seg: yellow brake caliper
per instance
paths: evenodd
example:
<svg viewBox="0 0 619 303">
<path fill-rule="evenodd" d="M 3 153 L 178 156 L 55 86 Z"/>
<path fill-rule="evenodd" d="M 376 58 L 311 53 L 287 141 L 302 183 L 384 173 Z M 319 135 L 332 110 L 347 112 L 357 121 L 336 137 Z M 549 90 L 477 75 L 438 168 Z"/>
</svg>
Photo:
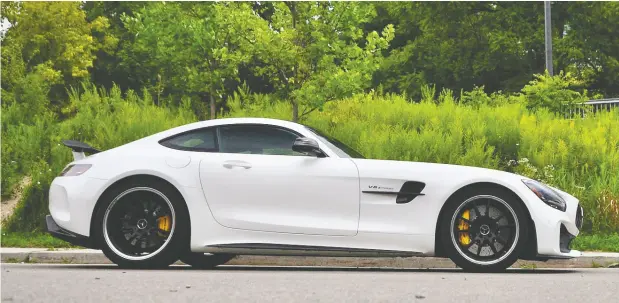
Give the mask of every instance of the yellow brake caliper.
<svg viewBox="0 0 619 303">
<path fill-rule="evenodd" d="M 458 228 L 461 232 L 460 231 L 459 239 L 460 243 L 464 245 L 468 245 L 471 241 L 471 239 L 468 230 L 470 225 L 463 220 L 460 220 L 458 227 Z M 465 210 L 462 215 L 462 218 L 469 220 L 470 218 L 470 212 L 469 210 Z"/>
<path fill-rule="evenodd" d="M 168 215 L 158 218 L 158 226 L 159 230 L 167 232 L 169 232 L 171 228 L 171 217 Z M 159 233 L 160 236 L 166 236 L 166 235 Z"/>
</svg>

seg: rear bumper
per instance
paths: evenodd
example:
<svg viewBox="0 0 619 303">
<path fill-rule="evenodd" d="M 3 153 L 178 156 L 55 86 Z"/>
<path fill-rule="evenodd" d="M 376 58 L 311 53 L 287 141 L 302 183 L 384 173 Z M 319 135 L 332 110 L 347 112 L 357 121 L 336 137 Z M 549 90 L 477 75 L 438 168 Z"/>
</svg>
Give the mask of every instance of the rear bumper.
<svg viewBox="0 0 619 303">
<path fill-rule="evenodd" d="M 83 176 L 65 177 L 58 177 L 54 179 L 50 187 L 49 194 L 49 213 L 58 226 L 65 230 L 78 234 L 86 236 L 90 236 L 91 226 L 91 221 L 96 203 L 101 194 L 107 186 L 109 181 Z"/>
<path fill-rule="evenodd" d="M 51 215 L 46 215 L 46 224 L 47 232 L 53 236 L 57 238 L 78 246 L 89 248 L 96 248 L 91 241 L 90 237 L 85 236 L 66 230 L 59 226 L 54 220 Z"/>
</svg>

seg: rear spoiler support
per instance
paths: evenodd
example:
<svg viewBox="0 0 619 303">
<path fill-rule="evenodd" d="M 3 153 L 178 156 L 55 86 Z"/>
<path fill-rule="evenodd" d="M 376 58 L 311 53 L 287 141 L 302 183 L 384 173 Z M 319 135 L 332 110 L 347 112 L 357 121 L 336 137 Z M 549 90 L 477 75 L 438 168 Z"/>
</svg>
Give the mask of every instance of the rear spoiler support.
<svg viewBox="0 0 619 303">
<path fill-rule="evenodd" d="M 89 145 L 89 144 L 74 140 L 63 140 L 62 143 L 66 146 L 72 149 L 72 153 L 75 161 L 80 160 L 86 158 L 86 157 L 85 153 L 94 154 L 101 152 L 101 151 Z"/>
</svg>

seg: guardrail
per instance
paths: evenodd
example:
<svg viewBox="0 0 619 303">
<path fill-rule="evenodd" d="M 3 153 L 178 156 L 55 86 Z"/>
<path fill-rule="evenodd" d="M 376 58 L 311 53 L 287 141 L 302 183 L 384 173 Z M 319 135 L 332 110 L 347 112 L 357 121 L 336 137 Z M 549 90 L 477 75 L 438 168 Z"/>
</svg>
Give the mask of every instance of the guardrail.
<svg viewBox="0 0 619 303">
<path fill-rule="evenodd" d="M 566 118 L 573 118 L 577 116 L 583 117 L 583 118 L 590 114 L 596 114 L 597 112 L 619 110 L 619 98 L 611 98 L 607 99 L 590 100 L 582 103 L 572 104 L 565 105 L 563 111 Z"/>
</svg>

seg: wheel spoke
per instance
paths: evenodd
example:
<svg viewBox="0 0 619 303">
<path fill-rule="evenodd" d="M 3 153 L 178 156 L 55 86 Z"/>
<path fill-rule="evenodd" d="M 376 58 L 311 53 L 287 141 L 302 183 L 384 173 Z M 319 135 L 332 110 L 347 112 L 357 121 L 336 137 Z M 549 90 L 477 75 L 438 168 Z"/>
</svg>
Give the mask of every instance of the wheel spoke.
<svg viewBox="0 0 619 303">
<path fill-rule="evenodd" d="M 513 224 L 508 224 L 506 225 L 499 225 L 498 227 L 499 229 L 504 228 L 511 229 L 515 228 L 515 225 Z"/>
<path fill-rule="evenodd" d="M 475 245 L 475 242 L 471 240 L 469 243 L 463 246 L 465 249 L 469 249 L 474 243 Z"/>
<path fill-rule="evenodd" d="M 485 217 L 491 218 L 490 217 L 490 205 L 491 199 L 485 199 L 487 200 L 486 204 Z"/>
<path fill-rule="evenodd" d="M 476 220 L 478 217 L 482 217 L 482 213 L 481 213 L 477 204 L 476 202 L 473 206 L 475 210 L 476 214 Z"/>
<path fill-rule="evenodd" d="M 154 211 L 157 209 L 158 203 L 156 201 L 150 200 L 149 201 L 149 209 L 148 207 L 149 212 Z"/>
<path fill-rule="evenodd" d="M 497 255 L 497 253 L 498 253 L 494 244 L 496 244 L 491 242 L 490 241 L 489 245 L 493 253 L 493 255 Z"/>
<path fill-rule="evenodd" d="M 152 217 L 156 218 L 161 210 L 162 207 L 159 205 L 160 206 L 156 206 L 155 210 L 152 213 Z"/>
<path fill-rule="evenodd" d="M 133 233 L 135 230 L 135 228 L 131 226 L 123 224 L 123 226 L 121 228 L 121 232 L 126 233 Z"/>
<path fill-rule="evenodd" d="M 501 215 L 496 218 L 492 219 L 497 223 L 498 225 L 498 223 L 501 219 L 505 217 L 505 214 L 502 213 Z"/>
<path fill-rule="evenodd" d="M 507 245 L 507 242 L 499 236 L 496 237 L 497 242 L 505 246 Z"/>
<path fill-rule="evenodd" d="M 468 219 L 461 217 L 458 219 L 461 220 L 468 224 L 472 222 Z"/>
<path fill-rule="evenodd" d="M 142 201 L 142 207 L 143 205 L 142 213 L 147 213 L 148 211 L 148 205 L 147 203 L 149 202 L 145 201 Z"/>
<path fill-rule="evenodd" d="M 139 234 L 135 233 L 133 234 L 129 237 L 128 242 L 132 245 L 130 246 L 135 246 L 140 237 Z"/>
<path fill-rule="evenodd" d="M 483 239 L 480 244 L 478 244 L 477 256 L 480 256 L 481 251 L 484 246 L 485 242 Z"/>
</svg>

